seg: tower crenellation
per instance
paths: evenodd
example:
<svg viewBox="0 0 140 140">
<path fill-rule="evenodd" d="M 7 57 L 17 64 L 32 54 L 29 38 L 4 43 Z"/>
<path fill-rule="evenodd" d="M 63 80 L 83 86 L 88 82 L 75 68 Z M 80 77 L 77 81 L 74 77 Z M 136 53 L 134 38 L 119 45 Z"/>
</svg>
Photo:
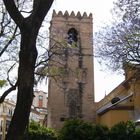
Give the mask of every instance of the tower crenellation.
<svg viewBox="0 0 140 140">
<path fill-rule="evenodd" d="M 55 12 L 57 11 L 53 10 L 53 17 L 58 17 L 69 18 L 67 17 L 72 18 L 78 18 L 79 20 L 86 19 L 84 18 L 88 19 L 92 19 L 92 13 L 89 14 L 89 15 L 85 12 L 82 14 L 78 11 L 76 14 L 73 10 L 70 14 L 68 11 L 65 11 L 64 13 L 61 11 Z"/>
</svg>

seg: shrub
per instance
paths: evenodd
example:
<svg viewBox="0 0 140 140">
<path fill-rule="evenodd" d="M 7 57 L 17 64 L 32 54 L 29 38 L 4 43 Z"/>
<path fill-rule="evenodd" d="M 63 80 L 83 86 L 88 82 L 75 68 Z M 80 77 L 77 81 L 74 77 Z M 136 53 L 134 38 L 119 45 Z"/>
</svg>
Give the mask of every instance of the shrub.
<svg viewBox="0 0 140 140">
<path fill-rule="evenodd" d="M 134 133 L 134 140 L 140 140 L 140 128 L 136 128 L 135 132 Z"/>
<path fill-rule="evenodd" d="M 127 122 L 121 122 L 113 126 L 110 131 L 110 140 L 134 140 L 135 126 L 135 124 L 133 122 L 129 121 Z"/>
<path fill-rule="evenodd" d="M 107 127 L 100 125 L 92 125 L 91 123 L 85 122 L 81 120 L 76 119 L 73 119 L 69 120 L 65 122 L 63 127 L 60 131 L 59 140 L 108 140 L 108 136 L 109 130 Z"/>
<path fill-rule="evenodd" d="M 31 140 L 57 140 L 57 136 L 56 132 L 52 129 L 48 128 L 44 126 L 42 126 L 38 123 L 34 122 L 31 122 L 29 125 L 28 135 L 28 139 Z"/>
<path fill-rule="evenodd" d="M 71 120 L 67 120 L 64 124 L 63 128 L 60 131 L 59 140 L 93 140 L 93 135 L 94 137 L 93 133 L 94 129 L 93 131 L 93 126 L 89 123 L 85 122 L 81 120 L 75 119 L 69 119 Z"/>
<path fill-rule="evenodd" d="M 94 133 L 94 139 L 97 140 L 108 140 L 109 138 L 109 131 L 108 127 L 103 125 L 98 124 L 94 126 L 94 130 L 93 135 Z"/>
<path fill-rule="evenodd" d="M 95 125 L 92 124 L 78 119 L 70 119 L 66 121 L 65 121 L 64 125 L 61 130 L 60 129 L 59 135 L 52 129 L 42 126 L 39 123 L 31 122 L 29 126 L 28 134 L 28 138 L 24 140 L 140 140 L 140 128 L 136 128 L 134 123 L 131 121 L 125 122 L 121 122 L 115 125 L 109 130 L 108 127 L 99 124 Z"/>
</svg>

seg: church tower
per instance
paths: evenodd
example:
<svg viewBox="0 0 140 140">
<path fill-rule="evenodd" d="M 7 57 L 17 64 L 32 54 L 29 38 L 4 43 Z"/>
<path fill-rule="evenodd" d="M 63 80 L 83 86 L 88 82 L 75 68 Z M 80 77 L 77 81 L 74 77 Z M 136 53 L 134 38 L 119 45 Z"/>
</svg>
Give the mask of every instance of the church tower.
<svg viewBox="0 0 140 140">
<path fill-rule="evenodd" d="M 62 127 L 64 120 L 72 118 L 79 118 L 91 122 L 95 122 L 95 111 L 94 94 L 94 90 L 93 59 L 93 31 L 92 14 L 88 15 L 85 12 L 82 16 L 79 11 L 76 15 L 73 11 L 70 15 L 67 11 L 63 14 L 60 10 L 57 14 L 54 10 L 52 18 L 50 25 L 50 49 L 49 56 L 50 54 L 49 69 L 49 75 L 50 75 L 49 79 L 48 98 L 48 127 L 52 127 L 58 129 Z"/>
</svg>

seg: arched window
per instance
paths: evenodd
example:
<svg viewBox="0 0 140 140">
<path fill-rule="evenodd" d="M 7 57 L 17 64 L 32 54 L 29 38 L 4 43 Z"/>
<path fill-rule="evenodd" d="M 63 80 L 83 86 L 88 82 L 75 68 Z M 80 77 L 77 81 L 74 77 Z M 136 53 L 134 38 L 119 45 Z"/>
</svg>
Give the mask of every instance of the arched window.
<svg viewBox="0 0 140 140">
<path fill-rule="evenodd" d="M 78 33 L 76 29 L 75 28 L 71 28 L 70 30 L 69 28 L 68 35 L 68 44 L 74 47 L 78 47 L 77 46 L 78 36 L 77 38 L 78 34 Z"/>
</svg>

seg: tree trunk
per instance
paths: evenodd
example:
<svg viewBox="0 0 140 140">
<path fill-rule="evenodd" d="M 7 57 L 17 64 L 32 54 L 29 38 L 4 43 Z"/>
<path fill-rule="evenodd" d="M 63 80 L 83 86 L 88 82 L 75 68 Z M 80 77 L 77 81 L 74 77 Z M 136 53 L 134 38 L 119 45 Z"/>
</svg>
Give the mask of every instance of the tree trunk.
<svg viewBox="0 0 140 140">
<path fill-rule="evenodd" d="M 9 129 L 6 139 L 7 140 L 23 140 L 23 135 L 29 120 L 30 111 L 33 99 L 33 94 L 34 78 L 34 74 L 35 64 L 37 56 L 36 43 L 36 36 L 32 36 L 37 33 L 32 34 L 34 33 L 33 32 L 31 33 L 25 32 L 21 34 L 21 47 L 19 55 L 19 60 L 18 77 L 18 89 L 17 98 L 17 102 L 15 110 Z"/>
<path fill-rule="evenodd" d="M 12 118 L 6 138 L 6 140 L 23 140 L 24 133 L 29 121 L 29 119 L 30 111 L 33 99 L 33 94 L 34 78 L 34 74 L 36 59 L 37 57 L 36 40 L 38 33 L 39 30 L 44 19 L 44 18 L 48 12 L 54 0 L 33 0 L 33 9 L 31 14 L 26 18 L 24 18 L 18 9 L 16 5 L 14 0 L 3 0 L 4 3 L 11 17 L 15 22 L 19 28 L 21 33 L 21 40 L 19 58 L 18 79 L 18 85 L 17 102 L 13 117 Z"/>
</svg>

